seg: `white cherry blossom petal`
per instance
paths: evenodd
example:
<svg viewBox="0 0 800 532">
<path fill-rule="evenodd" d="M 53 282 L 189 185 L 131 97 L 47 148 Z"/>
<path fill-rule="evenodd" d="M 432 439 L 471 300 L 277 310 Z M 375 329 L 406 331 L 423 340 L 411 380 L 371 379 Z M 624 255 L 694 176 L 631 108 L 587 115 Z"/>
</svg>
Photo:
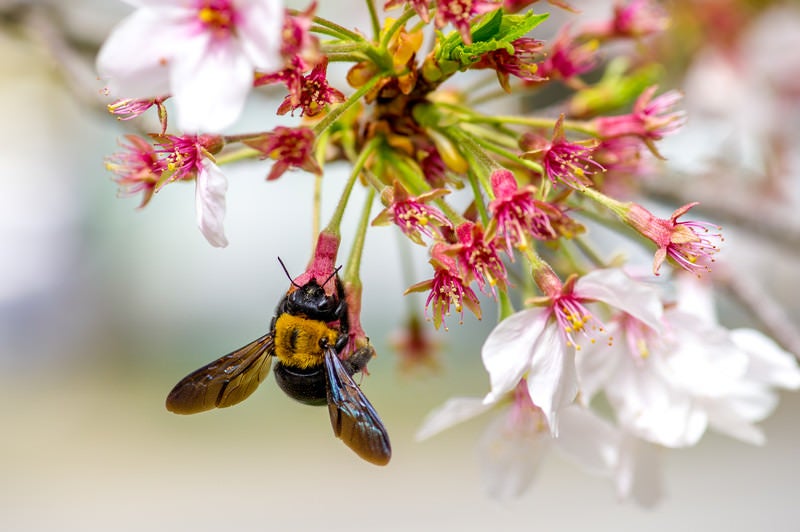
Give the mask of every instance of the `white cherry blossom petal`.
<svg viewBox="0 0 800 532">
<path fill-rule="evenodd" d="M 486 404 L 479 398 L 451 398 L 442 405 L 428 414 L 416 434 L 415 439 L 419 441 L 429 438 L 455 425 L 482 414 L 495 406 L 492 404 Z"/>
<path fill-rule="evenodd" d="M 730 332 L 734 344 L 740 349 L 749 355 L 750 363 L 748 369 L 748 376 L 758 382 L 787 389 L 795 390 L 800 389 L 800 369 L 794 355 L 780 348 L 774 341 L 758 331 L 751 329 L 737 329 Z"/>
<path fill-rule="evenodd" d="M 491 390 L 484 402 L 492 402 L 514 389 L 530 366 L 535 342 L 547 323 L 547 314 L 543 308 L 530 308 L 517 313 L 500 322 L 488 336 L 482 348 L 482 357 L 483 363 L 490 377 Z"/>
<path fill-rule="evenodd" d="M 283 32 L 284 14 L 282 2 L 268 1 L 251 1 L 241 7 L 242 12 L 241 23 L 236 27 L 244 51 L 254 67 L 262 71 L 270 72 L 280 70 L 283 66 L 283 59 L 280 53 Z"/>
<path fill-rule="evenodd" d="M 161 9 L 157 10 L 145 8 L 136 11 L 117 25 L 99 51 L 96 62 L 97 71 L 101 79 L 107 80 L 107 87 L 111 96 L 115 98 L 145 98 L 165 95 L 170 92 L 169 77 L 169 70 L 173 56 L 182 48 L 188 35 L 181 21 L 186 18 L 188 11 L 183 8 Z"/>
<path fill-rule="evenodd" d="M 616 428 L 586 408 L 577 405 L 573 405 L 563 409 L 559 415 L 559 434 L 555 441 L 556 448 L 584 469 L 595 474 L 610 474 L 617 465 L 620 442 L 620 434 Z"/>
<path fill-rule="evenodd" d="M 490 496 L 501 500 L 519 496 L 528 488 L 538 472 L 542 459 L 546 454 L 552 441 L 547 431 L 537 430 L 538 420 L 529 412 L 510 426 L 507 415 L 499 415 L 494 418 L 487 428 L 478 445 L 478 455 L 484 484 Z"/>
<path fill-rule="evenodd" d="M 225 43 L 207 43 L 204 47 L 198 43 L 188 52 L 175 62 L 171 71 L 171 82 L 176 106 L 178 125 L 182 130 L 192 132 L 218 132 L 233 123 L 241 113 L 248 93 L 252 86 L 253 73 L 251 64 L 241 51 L 238 43 L 232 41 Z M 199 41 L 207 40 L 207 36 L 198 36 L 193 39 Z"/>
<path fill-rule="evenodd" d="M 558 413 L 564 407 L 573 403 L 578 392 L 578 388 L 573 349 L 567 347 L 560 330 L 555 324 L 549 324 L 542 332 L 536 341 L 527 380 L 529 394 L 534 404 L 541 408 L 548 422 L 553 436 L 558 436 Z"/>
<path fill-rule="evenodd" d="M 225 196 L 227 189 L 227 179 L 218 167 L 211 160 L 204 158 L 202 162 L 202 168 L 198 173 L 196 187 L 196 209 L 197 223 L 202 233 L 209 243 L 216 247 L 224 247 L 229 245 L 224 233 L 223 221 L 225 214 Z"/>
<path fill-rule="evenodd" d="M 658 291 L 653 287 L 632 279 L 620 269 L 604 269 L 590 272 L 578 279 L 575 285 L 574 292 L 582 298 L 597 300 L 608 304 L 631 315 L 644 323 L 656 331 L 661 330 L 661 319 L 663 312 L 663 305 L 660 300 Z"/>
<path fill-rule="evenodd" d="M 662 449 L 655 445 L 641 440 L 630 435 L 626 435 L 622 439 L 620 447 L 619 458 L 615 477 L 618 495 L 622 500 L 631 499 L 643 507 L 648 508 L 654 507 L 664 497 L 663 474 L 661 463 Z"/>
</svg>

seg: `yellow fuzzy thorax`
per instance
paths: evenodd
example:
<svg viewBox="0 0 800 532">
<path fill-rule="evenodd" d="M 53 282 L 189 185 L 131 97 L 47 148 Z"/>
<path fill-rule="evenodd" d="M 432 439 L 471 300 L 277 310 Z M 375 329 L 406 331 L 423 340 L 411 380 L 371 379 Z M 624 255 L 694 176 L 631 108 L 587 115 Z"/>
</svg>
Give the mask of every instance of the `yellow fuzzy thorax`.
<svg viewBox="0 0 800 532">
<path fill-rule="evenodd" d="M 320 346 L 320 341 L 325 337 L 328 345 L 333 346 L 338 338 L 339 334 L 336 330 L 331 328 L 325 323 L 317 320 L 313 320 L 284 313 L 278 317 L 275 325 L 274 342 L 275 354 L 284 365 L 302 369 L 322 365 L 324 357 L 324 351 Z"/>
</svg>

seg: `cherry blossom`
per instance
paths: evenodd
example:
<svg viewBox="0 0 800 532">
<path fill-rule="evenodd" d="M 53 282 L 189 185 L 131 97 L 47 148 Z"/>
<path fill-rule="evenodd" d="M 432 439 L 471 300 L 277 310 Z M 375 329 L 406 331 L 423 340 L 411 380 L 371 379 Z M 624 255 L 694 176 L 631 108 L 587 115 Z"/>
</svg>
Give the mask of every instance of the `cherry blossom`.
<svg viewBox="0 0 800 532">
<path fill-rule="evenodd" d="M 118 98 L 148 99 L 171 94 L 176 106 L 178 126 L 185 132 L 218 132 L 234 123 L 239 116 L 252 85 L 255 70 L 271 72 L 282 68 L 281 43 L 283 20 L 283 2 L 279 0 L 128 0 L 137 10 L 115 27 L 98 54 L 97 67 L 100 77 L 107 81 L 109 93 Z"/>
</svg>

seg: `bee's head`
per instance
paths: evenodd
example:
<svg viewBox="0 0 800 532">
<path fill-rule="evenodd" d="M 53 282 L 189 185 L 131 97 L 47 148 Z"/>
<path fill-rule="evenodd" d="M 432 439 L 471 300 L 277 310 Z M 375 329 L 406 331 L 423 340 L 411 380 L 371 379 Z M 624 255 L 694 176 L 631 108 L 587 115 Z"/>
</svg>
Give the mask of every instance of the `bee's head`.
<svg viewBox="0 0 800 532">
<path fill-rule="evenodd" d="M 312 319 L 316 319 L 324 321 L 332 321 L 337 319 L 336 312 L 339 305 L 337 294 L 327 295 L 322 287 L 313 279 L 287 295 L 287 311 L 292 314 L 299 315 L 304 315 Z"/>
</svg>

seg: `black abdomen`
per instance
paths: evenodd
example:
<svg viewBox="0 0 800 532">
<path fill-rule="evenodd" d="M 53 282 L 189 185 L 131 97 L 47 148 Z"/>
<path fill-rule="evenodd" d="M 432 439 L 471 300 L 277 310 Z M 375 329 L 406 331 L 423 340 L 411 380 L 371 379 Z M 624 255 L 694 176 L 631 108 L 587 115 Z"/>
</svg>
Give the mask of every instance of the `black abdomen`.
<svg viewBox="0 0 800 532">
<path fill-rule="evenodd" d="M 326 377 L 324 365 L 303 369 L 286 366 L 278 360 L 274 366 L 274 373 L 277 384 L 288 396 L 304 404 L 318 406 L 327 404 Z"/>
</svg>

